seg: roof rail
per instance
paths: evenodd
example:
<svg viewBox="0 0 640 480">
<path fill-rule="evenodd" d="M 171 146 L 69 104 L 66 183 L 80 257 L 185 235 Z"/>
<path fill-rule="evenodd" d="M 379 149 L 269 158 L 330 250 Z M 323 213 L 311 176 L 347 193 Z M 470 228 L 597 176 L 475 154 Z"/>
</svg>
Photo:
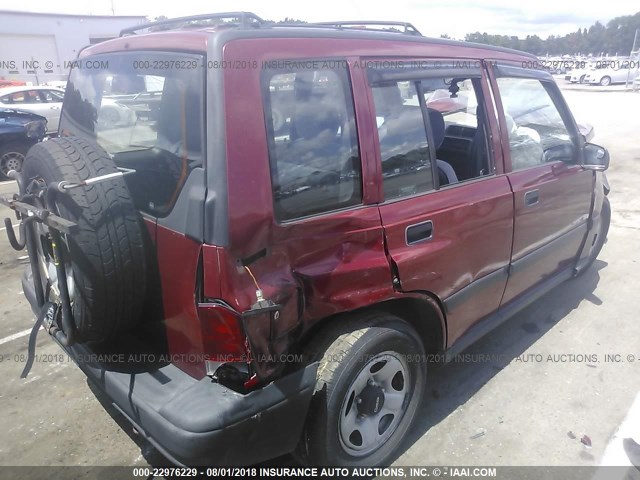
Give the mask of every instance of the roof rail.
<svg viewBox="0 0 640 480">
<path fill-rule="evenodd" d="M 408 22 L 382 21 L 333 21 L 331 22 L 316 22 L 315 25 L 332 26 L 339 29 L 347 28 L 348 29 L 365 29 L 369 26 L 376 26 L 391 27 L 383 30 L 394 32 L 398 27 L 400 27 L 404 30 L 396 32 L 405 34 L 422 36 L 422 35 L 415 26 Z"/>
<path fill-rule="evenodd" d="M 153 27 L 157 27 L 177 25 L 183 23 L 200 21 L 205 20 L 214 20 L 237 19 L 240 26 L 246 27 L 264 24 L 264 20 L 255 14 L 250 12 L 225 12 L 223 13 L 217 13 L 180 17 L 148 23 L 132 27 L 126 28 L 120 31 L 120 37 L 131 34 L 133 34 L 137 31 Z"/>
</svg>

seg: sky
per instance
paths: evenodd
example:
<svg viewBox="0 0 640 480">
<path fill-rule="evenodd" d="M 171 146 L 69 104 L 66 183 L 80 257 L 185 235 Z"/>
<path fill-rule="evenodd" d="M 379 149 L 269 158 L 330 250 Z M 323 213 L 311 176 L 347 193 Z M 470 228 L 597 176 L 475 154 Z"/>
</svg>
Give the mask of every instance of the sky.
<svg viewBox="0 0 640 480">
<path fill-rule="evenodd" d="M 599 20 L 603 24 L 617 16 L 634 14 L 640 9 L 635 1 L 623 0 L 592 1 L 578 0 L 485 0 L 481 2 L 469 0 L 395 0 L 388 2 L 368 0 L 282 0 L 278 1 L 252 0 L 184 0 L 180 2 L 151 0 L 69 0 L 55 2 L 51 0 L 31 0 L 19 3 L 14 0 L 0 0 L 0 10 L 15 10 L 52 13 L 107 15 L 142 15 L 152 17 L 163 15 L 169 17 L 228 11 L 251 11 L 265 19 L 281 20 L 287 17 L 309 21 L 354 20 L 391 20 L 412 22 L 424 35 L 437 37 L 443 34 L 462 39 L 465 34 L 478 31 L 492 34 L 515 35 L 521 37 L 536 34 L 544 39 L 549 35 L 563 35 L 591 25 Z"/>
</svg>

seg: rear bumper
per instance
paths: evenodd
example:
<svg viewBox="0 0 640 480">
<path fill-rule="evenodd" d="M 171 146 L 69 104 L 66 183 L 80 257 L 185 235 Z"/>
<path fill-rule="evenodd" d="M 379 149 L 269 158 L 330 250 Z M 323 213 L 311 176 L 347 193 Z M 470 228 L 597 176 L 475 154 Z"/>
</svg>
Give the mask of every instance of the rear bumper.
<svg viewBox="0 0 640 480">
<path fill-rule="evenodd" d="M 75 345 L 65 349 L 92 382 L 105 393 L 113 404 L 134 426 L 151 443 L 176 465 L 250 465 L 291 452 L 298 443 L 316 381 L 316 363 L 271 383 L 259 390 L 243 395 L 212 381 L 208 376 L 200 380 L 194 379 L 171 364 L 152 371 L 137 373 L 130 373 L 108 370 L 91 360 L 93 354 L 82 345 Z"/>
<path fill-rule="evenodd" d="M 139 433 L 175 464 L 192 466 L 217 465 L 248 465 L 274 458 L 292 451 L 298 443 L 316 382 L 317 362 L 245 395 L 236 392 L 205 377 L 198 381 L 172 364 L 150 367 L 127 358 L 118 357 L 119 363 L 108 365 L 103 362 L 107 356 L 98 354 L 81 343 L 69 347 L 61 346 L 85 373 L 89 380 L 103 391 L 115 408 L 129 420 Z M 28 299 L 33 288 L 26 277 L 23 282 Z M 140 351 L 134 346 L 123 345 L 125 351 Z"/>
</svg>

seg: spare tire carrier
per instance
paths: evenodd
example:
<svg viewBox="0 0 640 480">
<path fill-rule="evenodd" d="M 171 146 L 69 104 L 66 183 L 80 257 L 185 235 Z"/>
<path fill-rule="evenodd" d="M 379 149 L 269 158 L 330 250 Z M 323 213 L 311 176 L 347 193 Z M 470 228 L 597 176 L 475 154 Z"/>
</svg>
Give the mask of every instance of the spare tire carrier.
<svg viewBox="0 0 640 480">
<path fill-rule="evenodd" d="M 39 312 L 29 340 L 29 359 L 34 358 L 35 338 L 41 325 L 64 346 L 71 346 L 76 342 L 75 331 L 67 274 L 62 248 L 63 242 L 62 235 L 72 235 L 78 231 L 78 224 L 57 215 L 56 200 L 70 190 L 79 187 L 112 180 L 135 172 L 135 170 L 118 167 L 118 172 L 106 174 L 75 183 L 67 181 L 53 182 L 45 186 L 38 197 L 30 193 L 14 194 L 12 198 L 0 197 L 0 203 L 12 209 L 20 221 L 16 235 L 11 219 L 5 217 L 4 221 L 9 242 L 14 249 L 19 251 L 27 247 Z M 36 222 L 46 227 L 51 238 L 52 256 L 56 271 L 59 294 L 56 304 L 46 301 L 38 255 Z M 17 171 L 10 171 L 8 177 L 17 181 L 20 192 L 28 192 L 23 179 Z M 21 377 L 26 377 L 32 361 L 28 361 Z"/>
</svg>

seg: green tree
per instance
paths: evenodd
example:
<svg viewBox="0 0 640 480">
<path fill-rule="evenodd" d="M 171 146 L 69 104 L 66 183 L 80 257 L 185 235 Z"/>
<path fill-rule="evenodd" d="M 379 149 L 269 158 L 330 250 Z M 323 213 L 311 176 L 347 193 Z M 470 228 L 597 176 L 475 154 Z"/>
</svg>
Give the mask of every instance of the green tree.
<svg viewBox="0 0 640 480">
<path fill-rule="evenodd" d="M 476 32 L 465 35 L 464 41 L 507 47 L 526 51 L 538 55 L 551 55 L 574 54 L 580 53 L 598 55 L 602 53 L 611 54 L 628 55 L 633 45 L 634 36 L 637 29 L 640 29 L 640 12 L 633 15 L 617 17 L 608 22 L 606 26 L 599 21 L 587 28 L 581 28 L 574 32 L 561 36 L 550 35 L 545 40 L 536 35 L 528 35 L 525 39 L 520 39 L 516 36 L 492 35 L 485 33 Z"/>
<path fill-rule="evenodd" d="M 296 24 L 302 24 L 307 23 L 306 21 L 292 18 L 288 17 L 285 17 L 284 19 L 277 22 L 276 23 Z"/>
</svg>

